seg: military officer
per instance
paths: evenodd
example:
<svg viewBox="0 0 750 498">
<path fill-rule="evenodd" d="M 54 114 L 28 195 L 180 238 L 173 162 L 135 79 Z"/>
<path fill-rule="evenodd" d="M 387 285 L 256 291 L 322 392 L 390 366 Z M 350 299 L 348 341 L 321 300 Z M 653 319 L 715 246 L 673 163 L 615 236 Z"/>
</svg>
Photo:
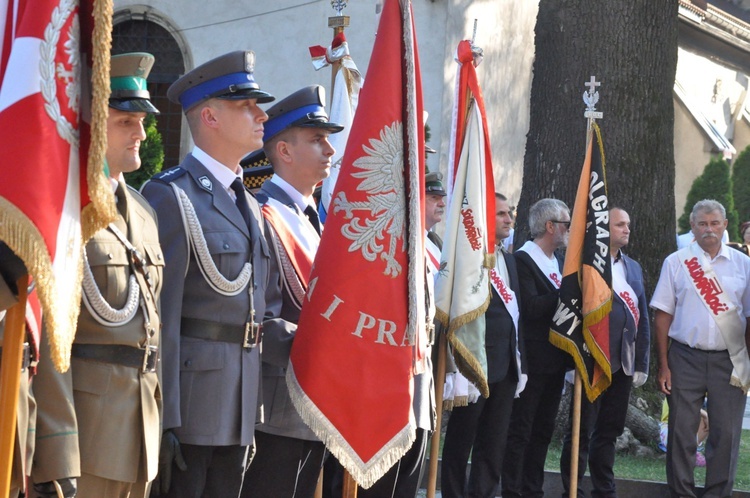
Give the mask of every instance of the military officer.
<svg viewBox="0 0 750 498">
<path fill-rule="evenodd" d="M 301 272 L 309 272 L 320 240 L 320 226 L 313 194 L 316 185 L 329 175 L 334 150 L 327 137 L 343 130 L 343 126 L 329 121 L 324 107 L 325 95 L 323 87 L 316 85 L 299 89 L 267 110 L 269 119 L 265 126 L 263 151 L 273 166 L 274 176 L 263 184 L 258 195 L 269 229 L 273 265 L 278 268 L 278 277 L 271 282 L 266 294 L 267 318 L 263 324 L 263 388 L 265 419 L 256 432 L 256 454 L 243 483 L 242 497 L 312 498 L 324 460 L 325 447 L 299 416 L 291 401 L 286 383 L 286 370 L 309 274 L 297 274 L 296 268 Z M 298 264 L 290 266 L 282 263 L 296 258 Z"/>
<path fill-rule="evenodd" d="M 253 441 L 254 427 L 258 419 L 260 371 L 259 344 L 261 323 L 265 312 L 265 290 L 268 282 L 270 255 L 257 202 L 242 186 L 241 158 L 262 146 L 263 130 L 267 115 L 257 104 L 270 102 L 275 98 L 260 89 L 253 76 L 254 52 L 237 50 L 209 61 L 180 77 L 168 90 L 168 98 L 183 107 L 195 146 L 181 164 L 157 175 L 141 189 L 160 217 L 160 236 L 165 254 L 163 334 L 164 424 L 160 486 L 171 497 L 238 496 Z"/>
<path fill-rule="evenodd" d="M 162 395 L 157 373 L 160 335 L 159 298 L 164 260 L 160 247 L 155 213 L 138 192 L 125 185 L 123 174 L 140 168 L 139 146 L 146 137 L 142 122 L 148 113 L 158 113 L 146 89 L 146 79 L 154 63 L 153 56 L 144 52 L 112 56 L 106 156 L 110 184 L 118 213 L 115 221 L 95 234 L 86 246 L 81 310 L 69 370 L 64 374 L 58 373 L 51 363 L 46 340 L 42 342 L 41 360 L 34 386 L 38 403 L 37 436 L 32 476 L 36 493 L 40 496 L 56 497 L 55 480 L 68 496 L 73 496 L 77 476 L 78 497 L 147 497 L 158 468 Z"/>
</svg>

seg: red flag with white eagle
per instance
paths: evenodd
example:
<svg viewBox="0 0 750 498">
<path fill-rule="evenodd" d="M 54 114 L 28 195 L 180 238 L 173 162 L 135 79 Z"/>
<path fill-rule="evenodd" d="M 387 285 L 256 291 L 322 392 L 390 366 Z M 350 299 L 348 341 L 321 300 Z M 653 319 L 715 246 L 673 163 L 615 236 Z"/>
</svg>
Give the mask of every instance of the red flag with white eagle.
<svg viewBox="0 0 750 498">
<path fill-rule="evenodd" d="M 424 228 L 424 136 L 421 82 L 411 3 L 405 0 L 385 0 L 367 77 L 367 83 L 363 88 L 309 284 L 290 357 L 287 380 L 295 407 L 309 426 L 363 488 L 370 488 L 410 447 L 415 438 L 416 425 L 412 408 L 413 376 L 423 367 L 426 336 Z"/>
<path fill-rule="evenodd" d="M 109 92 L 109 42 L 111 38 L 111 3 L 97 0 L 0 0 L 0 129 L 6 130 L 7 138 L 0 143 L 0 155 L 6 162 L 0 170 L 0 237 L 24 262 L 29 273 L 34 279 L 47 326 L 54 361 L 58 368 L 66 370 L 80 305 L 82 266 L 82 249 L 85 238 L 104 226 L 115 210 L 103 171 L 106 125 L 106 109 Z M 89 82 L 93 69 L 94 75 L 103 75 L 93 91 Z M 97 42 L 91 42 L 96 28 Z M 95 28 L 94 18 L 102 20 Z M 90 158 L 93 168 L 86 166 Z"/>
</svg>

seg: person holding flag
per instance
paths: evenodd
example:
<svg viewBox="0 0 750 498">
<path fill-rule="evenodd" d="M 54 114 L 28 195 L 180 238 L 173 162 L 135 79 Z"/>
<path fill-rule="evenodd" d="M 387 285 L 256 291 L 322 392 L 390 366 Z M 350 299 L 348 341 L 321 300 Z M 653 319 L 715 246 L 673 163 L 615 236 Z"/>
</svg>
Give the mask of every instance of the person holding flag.
<svg viewBox="0 0 750 498">
<path fill-rule="evenodd" d="M 527 364 L 528 381 L 523 392 L 513 405 L 502 473 L 502 495 L 508 497 L 543 497 L 544 465 L 549 444 L 551 440 L 562 390 L 567 362 L 564 353 L 549 343 L 549 330 L 558 301 L 560 283 L 562 279 L 560 255 L 556 252 L 567 245 L 570 225 L 570 214 L 567 205 L 558 199 L 545 198 L 536 202 L 529 210 L 529 228 L 532 239 L 515 251 L 514 255 L 517 265 L 520 284 L 521 319 L 525 326 L 523 339 Z"/>
<path fill-rule="evenodd" d="M 243 481 L 241 498 L 283 497 L 312 498 L 326 455 L 325 446 L 300 417 L 290 399 L 285 377 L 300 312 L 309 283 L 309 276 L 320 240 L 320 225 L 312 196 L 317 184 L 329 174 L 334 149 L 328 141 L 328 136 L 343 131 L 343 126 L 329 120 L 325 110 L 325 92 L 322 86 L 306 86 L 274 104 L 267 112 L 269 118 L 264 127 L 264 147 L 260 154 L 265 154 L 273 167 L 274 176 L 264 183 L 257 195 L 267 226 L 270 241 L 272 274 L 278 278 L 268 285 L 266 293 L 267 312 L 263 323 L 262 362 L 264 421 L 255 430 L 256 453 Z"/>
<path fill-rule="evenodd" d="M 650 331 L 644 281 L 640 264 L 621 251 L 629 243 L 630 229 L 630 217 L 623 208 L 614 207 L 609 210 L 610 244 L 610 257 L 612 264 L 612 279 L 614 294 L 613 306 L 609 321 L 610 360 L 612 367 L 612 384 L 592 403 L 583 398 L 581 405 L 580 444 L 578 460 L 578 482 L 581 482 L 588 462 L 592 485 L 592 496 L 597 498 L 617 496 L 613 467 L 615 459 L 615 442 L 624 430 L 631 388 L 643 385 L 648 378 L 649 360 Z M 567 498 L 570 487 L 572 428 L 570 424 L 565 435 L 560 460 L 560 469 L 564 490 L 563 496 Z M 577 494 L 582 497 L 580 485 Z M 571 404 L 571 415 L 574 408 Z M 568 421 L 572 422 L 572 414 Z"/>
<path fill-rule="evenodd" d="M 159 301 L 164 260 L 160 247 L 155 213 L 143 197 L 125 184 L 123 174 L 140 168 L 139 146 L 146 137 L 143 122 L 148 113 L 159 113 L 151 102 L 146 86 L 146 79 L 154 63 L 154 57 L 146 52 L 111 56 L 111 93 L 107 123 L 107 162 L 112 195 L 117 205 L 118 218 L 107 227 L 97 232 L 85 247 L 82 307 L 72 351 L 71 368 L 65 373 L 60 373 L 52 366 L 47 341 L 42 341 L 41 359 L 33 386 L 38 406 L 34 463 L 31 474 L 37 496 L 57 497 L 56 485 L 60 485 L 66 496 L 89 497 L 116 496 L 147 497 L 158 467 L 162 396 L 157 373 L 161 327 Z"/>
<path fill-rule="evenodd" d="M 514 257 L 504 250 L 503 240 L 509 236 L 512 220 L 507 199 L 503 194 L 495 193 L 496 263 L 490 274 L 492 293 L 490 304 L 484 316 L 486 324 L 485 342 L 488 370 L 489 398 L 480 397 L 464 406 L 454 406 L 448 423 L 443 450 L 441 493 L 446 498 L 469 496 L 490 498 L 496 496 L 500 481 L 513 400 L 524 388 L 526 378 L 520 347 L 523 328 L 520 319 L 520 284 Z M 470 453 L 472 463 L 467 488 L 466 469 Z"/>
<path fill-rule="evenodd" d="M 750 362 L 747 345 L 750 337 L 750 258 L 741 252 L 732 249 L 721 241 L 727 226 L 725 206 L 715 200 L 705 199 L 694 204 L 690 217 L 691 230 L 696 241 L 665 258 L 650 305 L 655 310 L 654 323 L 658 365 L 657 386 L 667 397 L 669 408 L 666 471 L 671 496 L 696 497 L 694 470 L 697 444 L 696 431 L 699 426 L 704 397 L 708 399 L 707 409 L 710 425 L 707 445 L 705 497 L 731 497 L 736 472 L 747 392 L 750 387 Z"/>
<path fill-rule="evenodd" d="M 221 55 L 189 71 L 169 87 L 167 97 L 182 106 L 196 147 L 179 165 L 156 175 L 141 189 L 160 217 L 159 233 L 166 260 L 163 299 L 163 353 L 164 419 L 159 471 L 160 486 L 172 498 L 211 496 L 238 496 L 251 449 L 259 409 L 260 361 L 259 354 L 260 324 L 265 314 L 265 288 L 270 279 L 270 254 L 257 201 L 243 188 L 240 161 L 249 152 L 261 148 L 266 114 L 257 104 L 271 102 L 275 98 L 262 90 L 254 78 L 255 53 L 241 50 Z"/>
</svg>

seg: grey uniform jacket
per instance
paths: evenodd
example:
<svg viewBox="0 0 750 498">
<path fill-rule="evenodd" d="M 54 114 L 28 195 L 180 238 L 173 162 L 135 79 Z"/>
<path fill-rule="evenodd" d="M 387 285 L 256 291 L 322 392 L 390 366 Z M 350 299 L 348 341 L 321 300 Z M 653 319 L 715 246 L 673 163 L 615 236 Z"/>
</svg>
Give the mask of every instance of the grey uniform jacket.
<svg viewBox="0 0 750 498">
<path fill-rule="evenodd" d="M 155 478 L 158 466 L 162 396 L 156 372 L 143 373 L 137 368 L 72 357 L 70 369 L 64 374 L 57 373 L 50 359 L 48 340 L 41 340 L 40 362 L 33 386 L 38 405 L 35 454 L 32 475 L 34 482 L 47 482 L 53 479 L 77 476 L 82 472 L 116 481 L 135 482 L 140 475 L 146 475 L 148 480 Z M 127 249 L 109 229 L 101 229 L 86 245 L 87 257 L 96 286 L 109 305 L 117 310 L 127 302 L 130 269 Z M 157 297 L 161 286 L 164 260 L 159 244 L 158 230 L 154 213 L 146 201 L 135 191 L 126 189 L 127 218 L 127 239 L 147 260 L 151 279 Z M 146 342 L 143 311 L 140 305 L 132 320 L 119 326 L 105 326 L 97 321 L 83 304 L 78 321 L 74 344 L 120 345 L 138 347 Z M 148 344 L 159 344 L 159 317 L 155 312 L 151 322 L 154 332 Z M 125 230 L 121 216 L 119 226 Z"/>
<path fill-rule="evenodd" d="M 276 244 L 276 237 L 270 235 L 272 256 L 271 261 L 274 278 L 269 284 L 266 294 L 267 308 L 266 319 L 263 324 L 263 349 L 262 360 L 264 423 L 258 427 L 260 431 L 276 435 L 306 440 L 317 441 L 317 437 L 301 419 L 290 398 L 285 378 L 292 344 L 296 331 L 300 313 L 300 309 L 284 284 L 285 275 L 279 263 L 278 251 L 282 250 Z M 298 211 L 294 202 L 282 188 L 270 182 L 265 182 L 258 195 L 259 202 L 264 205 L 266 198 L 272 198 Z M 301 223 L 310 223 L 303 218 L 300 218 Z"/>
<path fill-rule="evenodd" d="M 270 257 L 261 222 L 261 216 L 257 202 L 249 193 L 245 193 L 251 212 L 251 221 L 248 227 L 234 202 L 216 178 L 192 155 L 188 155 L 179 166 L 158 174 L 141 189 L 159 216 L 160 238 L 166 261 L 162 299 L 162 361 L 164 400 L 164 429 L 173 429 L 179 440 L 187 444 L 211 446 L 252 444 L 255 422 L 261 417 L 258 403 L 259 387 L 259 348 L 243 348 L 240 342 L 253 305 L 256 322 L 261 322 L 265 312 L 265 290 L 267 285 Z M 230 280 L 235 280 L 246 262 L 252 262 L 253 278 L 247 288 L 233 296 L 222 295 L 211 287 L 202 273 L 190 244 L 181 215 L 181 209 L 172 187 L 172 182 L 184 191 L 192 203 L 211 258 L 222 276 Z M 212 327 L 218 326 L 237 331 L 237 342 L 221 342 L 182 336 L 182 328 L 201 321 Z"/>
</svg>

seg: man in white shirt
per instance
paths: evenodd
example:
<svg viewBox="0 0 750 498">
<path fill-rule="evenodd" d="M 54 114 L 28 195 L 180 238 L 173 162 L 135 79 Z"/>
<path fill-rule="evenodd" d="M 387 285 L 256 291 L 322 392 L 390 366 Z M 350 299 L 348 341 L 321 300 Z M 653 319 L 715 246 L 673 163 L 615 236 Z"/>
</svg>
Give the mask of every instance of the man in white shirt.
<svg viewBox="0 0 750 498">
<path fill-rule="evenodd" d="M 750 361 L 745 343 L 750 336 L 747 317 L 750 313 L 750 257 L 721 243 L 727 224 L 725 208 L 715 200 L 702 200 L 694 205 L 689 221 L 696 241 L 666 258 L 650 306 L 655 309 L 654 325 L 659 367 L 657 381 L 658 387 L 667 397 L 669 405 L 669 432 L 667 446 L 667 478 L 672 496 L 695 497 L 694 477 L 696 438 L 704 396 L 708 396 L 708 412 L 711 425 L 707 443 L 708 457 L 704 497 L 731 497 L 737 461 L 747 389 L 750 384 Z"/>
</svg>

